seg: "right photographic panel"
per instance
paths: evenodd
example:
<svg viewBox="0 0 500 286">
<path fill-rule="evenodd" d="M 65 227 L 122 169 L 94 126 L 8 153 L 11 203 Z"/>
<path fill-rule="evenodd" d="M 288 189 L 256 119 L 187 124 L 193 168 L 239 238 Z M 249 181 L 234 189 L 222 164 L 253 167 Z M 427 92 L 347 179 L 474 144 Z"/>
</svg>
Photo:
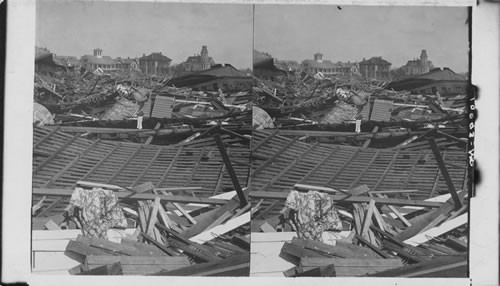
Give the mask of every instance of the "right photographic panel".
<svg viewBox="0 0 500 286">
<path fill-rule="evenodd" d="M 468 198 L 472 190 L 473 172 L 469 165 L 469 78 L 469 36 L 470 16 L 468 7 L 384 7 L 320 5 L 255 5 L 253 66 L 254 86 L 251 185 L 252 215 L 251 232 L 251 263 L 250 276 L 385 277 L 468 277 Z"/>
</svg>

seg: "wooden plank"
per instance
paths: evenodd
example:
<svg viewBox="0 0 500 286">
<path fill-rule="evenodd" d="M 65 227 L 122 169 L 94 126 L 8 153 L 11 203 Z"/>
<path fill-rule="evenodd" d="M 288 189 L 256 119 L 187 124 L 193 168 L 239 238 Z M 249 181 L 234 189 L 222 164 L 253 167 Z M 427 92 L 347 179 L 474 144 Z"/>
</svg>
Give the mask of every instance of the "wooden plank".
<svg viewBox="0 0 500 286">
<path fill-rule="evenodd" d="M 74 159 L 62 169 L 48 181 L 44 184 L 43 183 L 43 187 L 47 187 L 49 186 L 56 181 L 62 176 L 78 162 L 79 162 L 80 158 L 81 158 L 95 146 L 102 140 L 98 139 L 94 141 L 83 151 L 80 154 L 76 155 Z"/>
<path fill-rule="evenodd" d="M 269 223 L 265 222 L 263 222 L 265 223 L 261 225 L 260 228 L 263 232 L 276 232 L 276 231 Z"/>
<path fill-rule="evenodd" d="M 80 178 L 81 181 L 85 181 L 95 170 L 101 166 L 103 162 L 107 160 L 120 146 L 121 148 L 121 143 L 119 143 L 110 151 L 96 164 L 89 170 L 88 170 L 84 176 Z M 74 188 L 76 184 L 73 184 L 71 188 Z"/>
<path fill-rule="evenodd" d="M 106 265 L 92 269 L 92 270 L 81 272 L 75 275 L 121 275 L 123 274 L 121 266 L 119 262 L 118 263 L 114 263 L 109 265 Z"/>
<path fill-rule="evenodd" d="M 131 192 L 116 192 L 116 194 L 119 199 L 136 200 L 154 200 L 157 195 L 162 201 L 170 202 L 187 203 L 207 204 L 212 205 L 223 205 L 227 203 L 227 200 L 220 199 L 202 198 L 198 197 L 180 196 L 177 195 L 173 196 L 169 196 L 149 194 L 135 194 Z M 63 197 L 71 197 L 73 191 L 69 189 L 63 189 L 41 188 L 33 188 L 33 195 L 43 195 Z"/>
<path fill-rule="evenodd" d="M 141 173 L 134 181 L 131 185 L 131 187 L 133 187 L 137 185 L 144 176 L 148 173 L 150 168 L 156 161 L 156 160 L 161 153 L 163 149 L 161 148 L 159 148 L 156 152 L 152 159 L 150 160 L 148 164 Z"/>
<path fill-rule="evenodd" d="M 111 183 L 120 173 L 121 175 L 122 170 L 128 166 L 128 165 L 142 149 L 143 147 L 142 145 L 138 145 L 134 151 L 120 166 L 114 173 L 107 181 L 106 183 Z"/>
<path fill-rule="evenodd" d="M 333 200 L 338 202 L 353 203 L 369 203 L 370 199 L 374 200 L 376 204 L 385 204 L 399 206 L 420 206 L 424 207 L 435 208 L 440 207 L 443 203 L 427 201 L 411 200 L 402 199 L 386 198 L 375 198 L 356 196 L 334 195 L 329 195 Z M 266 192 L 254 191 L 249 194 L 253 198 L 257 198 L 281 200 L 286 200 L 288 193 L 276 192 Z"/>
<path fill-rule="evenodd" d="M 169 256 L 112 256 L 92 255 L 87 257 L 85 263 L 90 270 L 101 266 L 119 262 L 122 266 L 124 275 L 142 274 L 142 275 L 155 273 L 163 270 L 168 271 L 177 269 L 191 265 L 190 264 L 188 258 L 185 256 L 177 256 L 173 257 Z"/>
<path fill-rule="evenodd" d="M 243 191 L 238 180 L 238 178 L 235 172 L 230 159 L 224 146 L 224 144 L 219 134 L 214 134 L 213 136 L 215 140 L 220 153 L 224 163 L 226 169 L 229 175 L 240 202 L 241 207 L 243 207 L 248 204 L 247 198 L 245 193 Z"/>
<path fill-rule="evenodd" d="M 149 145 L 152 141 L 154 137 L 154 135 L 152 135 L 148 137 L 144 144 L 147 145 Z M 159 122 L 157 122 L 156 127 L 155 125 L 154 130 L 158 130 L 161 126 L 161 123 Z"/>
<path fill-rule="evenodd" d="M 462 203 L 459 197 L 451 179 L 444 161 L 441 155 L 434 139 L 432 138 L 428 138 L 428 140 L 440 170 L 445 180 L 446 184 L 455 204 L 456 209 L 460 209 L 462 207 Z"/>
<path fill-rule="evenodd" d="M 33 149 L 34 150 L 36 150 L 40 145 L 57 132 L 58 132 L 60 127 L 58 126 L 56 127 L 45 135 L 39 140 L 34 144 Z M 41 128 L 41 130 L 46 130 L 45 128 Z"/>
<path fill-rule="evenodd" d="M 145 231 L 148 235 L 153 236 L 154 234 L 153 230 L 155 225 L 157 221 L 158 211 L 160 204 L 160 198 L 158 197 L 156 197 L 154 201 L 154 204 L 150 214 L 146 230 Z"/>
<path fill-rule="evenodd" d="M 297 138 L 293 138 L 295 139 L 291 140 L 276 152 L 266 161 L 261 165 L 256 168 L 252 173 L 252 177 L 254 177 L 259 173 L 264 170 L 267 166 L 273 162 L 293 144 L 297 141 Z"/>
<path fill-rule="evenodd" d="M 351 155 L 342 165 L 331 177 L 324 185 L 325 186 L 326 186 L 330 185 L 343 170 L 350 164 L 352 160 L 354 160 L 359 153 L 361 149 L 356 149 Z"/>
<path fill-rule="evenodd" d="M 371 192 L 373 192 L 377 190 L 377 189 L 384 180 L 387 175 L 391 169 L 394 163 L 400 152 L 400 150 L 397 150 L 394 154 L 390 162 L 384 171 L 384 172 L 379 178 L 374 186 L 372 187 Z"/>
<path fill-rule="evenodd" d="M 62 229 L 52 220 L 50 220 L 45 224 L 45 228 L 48 230 L 58 230 Z"/>
<path fill-rule="evenodd" d="M 412 246 L 417 246 L 430 240 L 465 224 L 468 222 L 468 215 L 469 214 L 465 213 L 451 220 L 444 222 L 440 226 L 432 228 L 416 235 L 415 236 L 405 240 L 404 243 L 408 244 Z"/>
<path fill-rule="evenodd" d="M 180 148 L 178 148 L 177 152 L 173 160 L 172 160 L 167 168 L 161 177 L 156 185 L 158 187 L 160 187 L 163 182 L 167 177 L 173 167 L 176 163 L 183 149 L 182 145 Z"/>
<path fill-rule="evenodd" d="M 276 129 L 264 139 L 255 146 L 252 146 L 252 148 L 251 152 L 255 153 L 260 147 L 270 140 L 280 132 L 280 130 L 278 129 Z M 254 142 L 253 140 L 252 143 Z"/>
<path fill-rule="evenodd" d="M 262 187 L 261 186 L 261 191 L 265 191 L 266 190 L 272 185 L 277 182 L 284 176 L 292 169 L 308 154 L 319 144 L 317 143 L 316 143 L 312 145 L 292 162 L 285 168 L 276 176 Z"/>
<path fill-rule="evenodd" d="M 72 143 L 77 139 L 81 137 L 77 134 L 78 135 L 75 135 L 67 141 L 61 146 L 57 149 L 58 150 L 53 151 L 52 155 L 50 156 L 46 159 L 33 170 L 32 173 L 35 174 L 40 170 L 46 165 L 49 163 L 63 151 Z"/>
<path fill-rule="evenodd" d="M 60 197 L 59 198 L 55 198 L 55 200 L 46 207 L 40 212 L 37 215 L 36 213 L 36 217 L 41 217 L 48 213 L 58 204 L 64 199 Z"/>
<path fill-rule="evenodd" d="M 242 255 L 237 255 L 218 261 L 197 264 L 183 268 L 171 271 L 162 271 L 153 275 L 161 276 L 236 276 L 234 275 L 243 276 L 248 276 L 249 272 L 250 262 L 250 254 L 244 254 Z"/>
<path fill-rule="evenodd" d="M 364 143 L 361 148 L 364 149 L 365 149 L 370 145 L 372 138 L 373 137 L 371 137 L 367 139 Z M 377 132 L 379 128 L 378 126 L 375 126 L 372 131 L 371 133 L 373 134 L 377 133 Z"/>
<path fill-rule="evenodd" d="M 195 236 L 190 238 L 190 240 L 197 243 L 202 244 L 215 238 L 230 231 L 235 229 L 245 224 L 250 222 L 250 212 L 246 212 L 246 213 L 237 217 L 232 219 L 225 223 L 217 226 L 205 232 L 203 232 Z"/>
<path fill-rule="evenodd" d="M 320 163 L 316 165 L 303 176 L 302 177 L 300 180 L 298 180 L 297 184 L 301 184 L 303 182 L 318 170 L 322 166 L 328 161 L 329 161 L 331 157 L 335 154 L 340 147 L 339 146 L 335 146 L 333 150 L 326 156 L 324 158 Z"/>
<path fill-rule="evenodd" d="M 336 189 L 335 189 L 327 187 L 316 186 L 301 184 L 296 184 L 295 183 L 294 188 L 299 189 L 304 189 L 310 191 L 315 191 L 322 192 L 330 194 L 344 194 L 348 192 L 346 190 Z"/>
<path fill-rule="evenodd" d="M 304 268 L 311 267 L 318 267 L 330 265 L 334 264 L 335 272 L 337 277 L 348 276 L 361 276 L 375 273 L 395 268 L 403 266 L 400 259 L 355 259 L 333 258 L 310 258 L 306 257 L 301 259 L 300 265 Z"/>
<path fill-rule="evenodd" d="M 467 273 L 467 256 L 445 256 L 443 257 L 437 257 L 429 261 L 424 261 L 416 264 L 408 265 L 370 275 L 370 276 L 383 277 L 435 277 L 433 278 L 442 277 L 466 277 Z"/>
<path fill-rule="evenodd" d="M 373 210 L 375 207 L 375 202 L 372 198 L 372 200 L 370 200 L 369 205 L 364 218 L 363 225 L 361 229 L 361 236 L 365 238 L 368 237 L 369 226 L 370 226 L 372 222 Z"/>
</svg>

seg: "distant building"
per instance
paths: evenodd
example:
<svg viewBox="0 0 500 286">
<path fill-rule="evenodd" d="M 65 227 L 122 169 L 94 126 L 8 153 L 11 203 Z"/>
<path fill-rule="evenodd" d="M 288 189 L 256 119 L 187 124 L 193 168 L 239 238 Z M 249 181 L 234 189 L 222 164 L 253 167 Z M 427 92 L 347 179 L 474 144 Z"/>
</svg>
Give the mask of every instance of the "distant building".
<svg viewBox="0 0 500 286">
<path fill-rule="evenodd" d="M 172 60 L 166 56 L 164 56 L 161 52 L 157 52 L 151 54 L 147 56 L 143 53 L 143 57 L 139 58 L 139 67 L 144 73 L 149 74 L 165 74 L 169 72 L 170 64 Z"/>
<path fill-rule="evenodd" d="M 317 54 L 314 54 L 314 60 L 308 59 L 307 59 L 302 62 L 301 67 L 302 71 L 311 74 L 315 74 L 319 72 L 323 73 L 325 75 L 332 75 L 336 73 L 337 65 L 332 62 L 328 60 L 323 60 L 323 54 L 319 53 L 315 53 Z"/>
<path fill-rule="evenodd" d="M 385 60 L 380 57 L 373 57 L 367 60 L 365 59 L 359 63 L 359 70 L 362 76 L 366 79 L 374 79 L 385 80 L 390 79 L 390 71 L 391 63 Z"/>
<path fill-rule="evenodd" d="M 431 61 L 428 60 L 428 58 L 426 50 L 422 50 L 421 53 L 420 57 L 421 58 L 408 61 L 406 65 L 402 67 L 403 74 L 406 75 L 416 75 L 420 74 L 427 73 L 434 67 Z"/>
<path fill-rule="evenodd" d="M 45 48 L 35 47 L 35 72 L 52 72 L 65 71 L 66 69 L 65 64 L 55 57 L 55 55 Z"/>
<path fill-rule="evenodd" d="M 336 72 L 345 75 L 351 75 L 358 74 L 360 73 L 359 68 L 359 64 L 356 62 L 351 63 L 350 61 L 346 62 L 337 62 L 336 65 Z"/>
<path fill-rule="evenodd" d="M 235 68 L 228 64 L 223 65 L 213 65 L 210 69 L 192 73 L 171 79 L 168 83 L 169 86 L 182 87 L 190 87 L 194 90 L 213 91 L 217 91 L 220 89 L 225 92 L 230 91 L 238 91 L 251 90 L 253 84 L 253 80 L 252 76 L 248 76 Z"/>
<path fill-rule="evenodd" d="M 427 73 L 416 75 L 397 81 L 391 82 L 388 86 L 389 89 L 393 89 L 397 91 L 406 90 L 416 94 L 434 94 L 447 95 L 466 94 L 468 83 L 466 77 L 463 76 L 454 72 L 448 68 L 434 68 Z"/>
<path fill-rule="evenodd" d="M 129 71 L 138 70 L 139 68 L 139 61 L 138 59 L 124 58 L 119 57 L 115 59 L 121 70 L 125 71 Z"/>
<path fill-rule="evenodd" d="M 200 53 L 201 54 L 188 57 L 186 61 L 182 63 L 181 62 L 182 70 L 186 72 L 190 72 L 206 70 L 211 68 L 211 66 L 215 64 L 213 58 L 208 56 L 208 50 L 207 46 L 203 45 Z"/>
<path fill-rule="evenodd" d="M 112 71 L 116 71 L 121 69 L 118 62 L 109 56 L 102 56 L 102 49 L 98 48 L 93 50 L 93 55 L 85 55 L 81 57 L 82 67 L 88 70 L 93 71 L 99 68 L 106 72 Z"/>
</svg>

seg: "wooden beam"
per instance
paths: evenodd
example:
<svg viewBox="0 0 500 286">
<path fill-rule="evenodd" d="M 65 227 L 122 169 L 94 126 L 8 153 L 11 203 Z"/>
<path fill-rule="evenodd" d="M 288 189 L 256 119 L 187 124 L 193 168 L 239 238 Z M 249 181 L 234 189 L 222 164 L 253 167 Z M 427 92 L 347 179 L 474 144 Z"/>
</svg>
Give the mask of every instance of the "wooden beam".
<svg viewBox="0 0 500 286">
<path fill-rule="evenodd" d="M 243 225 L 250 222 L 250 212 L 246 212 L 246 213 L 239 216 L 230 220 L 223 224 L 214 227 L 208 230 L 190 238 L 191 241 L 201 244 L 216 238 L 221 235 L 222 235 Z"/>
<path fill-rule="evenodd" d="M 218 148 L 223 160 L 224 164 L 233 184 L 239 199 L 241 207 L 245 207 L 248 203 L 246 196 L 242 189 L 238 180 L 238 178 L 235 172 L 230 159 L 227 153 L 226 149 L 222 140 L 219 134 L 214 134 L 213 136 L 216 142 Z"/>
<path fill-rule="evenodd" d="M 220 199 L 202 198 L 186 196 L 172 196 L 158 195 L 159 198 L 163 201 L 169 202 L 188 203 L 204 204 L 215 205 L 223 205 L 227 203 L 227 200 Z M 33 188 L 33 195 L 42 195 L 62 197 L 71 197 L 73 190 L 71 189 L 64 189 L 42 188 Z M 151 194 L 138 194 L 130 192 L 115 192 L 119 199 L 136 200 L 154 200 L 157 195 Z"/>
<path fill-rule="evenodd" d="M 363 178 L 364 174 L 369 170 L 371 166 L 375 161 L 379 155 L 380 154 L 380 150 L 377 150 L 369 162 L 367 163 L 365 168 L 359 174 L 355 180 L 350 184 L 349 189 L 350 189 L 357 185 L 359 181 Z"/>
<path fill-rule="evenodd" d="M 150 135 L 147 139 L 144 144 L 147 145 L 149 145 L 152 141 L 154 137 L 154 133 L 153 135 Z M 159 129 L 161 127 L 161 123 L 159 122 L 157 122 L 156 126 L 154 128 L 155 131 Z"/>
<path fill-rule="evenodd" d="M 428 138 L 428 140 L 430 144 L 438 165 L 448 187 L 448 191 L 449 191 L 452 197 L 455 204 L 455 208 L 459 210 L 462 206 L 462 203 L 453 184 L 453 183 L 446 167 L 445 163 L 433 138 Z"/>
<path fill-rule="evenodd" d="M 347 159 L 344 163 L 335 173 L 330 179 L 330 180 L 323 185 L 327 186 L 330 185 L 336 178 L 350 163 L 359 153 L 361 149 L 359 148 L 352 153 L 348 160 Z"/>
<path fill-rule="evenodd" d="M 329 195 L 333 200 L 338 202 L 355 203 L 369 203 L 370 199 L 374 200 L 376 204 L 385 204 L 399 206 L 418 206 L 425 207 L 434 208 L 441 207 L 442 203 L 426 201 L 410 200 L 404 199 L 382 198 L 375 198 L 356 196 L 334 195 Z M 284 192 L 268 192 L 254 191 L 250 193 L 250 197 L 259 199 L 261 198 L 265 199 L 282 200 L 286 200 L 288 193 Z"/>
<path fill-rule="evenodd" d="M 284 152 L 293 144 L 297 141 L 297 138 L 293 138 L 295 139 L 291 140 L 286 144 L 278 151 L 271 156 L 268 160 L 261 165 L 254 171 L 252 173 L 252 177 L 254 177 L 263 170 L 270 164 L 275 161 L 277 157 L 278 157 Z M 251 151 L 254 152 L 256 151 Z"/>
<path fill-rule="evenodd" d="M 53 160 L 56 157 L 63 151 L 72 143 L 77 139 L 79 138 L 79 135 L 75 135 L 66 142 L 56 150 L 54 151 L 53 152 L 51 156 L 50 156 L 35 168 L 32 173 L 34 174 L 36 173 L 47 164 Z"/>
<path fill-rule="evenodd" d="M 138 145 L 134 152 L 135 153 L 132 153 L 126 161 L 121 164 L 121 165 L 115 172 L 108 180 L 107 183 L 109 183 L 111 182 L 120 174 L 123 169 L 127 167 L 127 166 L 142 149 L 143 147 L 142 145 Z"/>
<path fill-rule="evenodd" d="M 167 178 L 170 171 L 172 169 L 180 155 L 183 150 L 183 148 L 181 145 L 180 149 L 179 147 L 175 156 L 169 165 L 160 179 L 156 185 L 158 187 L 160 187 L 164 180 Z"/>
<path fill-rule="evenodd" d="M 121 147 L 121 143 L 119 143 L 110 151 L 96 164 L 81 178 L 79 179 L 82 181 L 86 180 L 92 173 L 93 172 L 106 160 L 120 147 Z M 73 188 L 77 185 L 75 184 L 77 183 L 73 184 L 71 188 Z"/>
<path fill-rule="evenodd" d="M 270 186 L 278 181 L 293 168 L 308 154 L 320 143 L 316 143 L 312 145 L 309 148 L 301 154 L 292 162 L 270 181 L 265 184 L 261 189 L 261 191 L 265 191 Z"/>
<path fill-rule="evenodd" d="M 131 185 L 130 187 L 132 187 L 136 186 L 145 175 L 146 175 L 150 168 L 155 162 L 158 157 L 161 153 L 163 149 L 161 148 L 159 148 L 153 157 L 149 162 L 148 164 L 141 173 Z"/>
<path fill-rule="evenodd" d="M 465 213 L 451 220 L 444 222 L 440 226 L 432 228 L 428 230 L 418 234 L 404 241 L 404 243 L 408 244 L 412 246 L 417 246 L 437 237 L 441 235 L 465 224 L 468 222 L 468 215 L 469 214 Z"/>
<path fill-rule="evenodd" d="M 256 152 L 259 147 L 260 147 L 272 138 L 277 135 L 280 130 L 278 129 L 275 130 L 260 142 L 255 146 L 253 147 L 252 145 L 252 149 L 251 152 Z M 253 144 L 253 141 L 252 142 Z"/>
<path fill-rule="evenodd" d="M 48 181 L 44 184 L 43 185 L 42 187 L 47 187 L 51 185 L 52 183 L 56 181 L 62 176 L 72 167 L 90 150 L 100 142 L 100 138 L 91 143 L 84 151 L 83 150 L 80 154 L 76 155 L 74 159 L 62 169 Z"/>
<path fill-rule="evenodd" d="M 368 145 L 371 143 L 372 137 L 371 137 L 367 139 L 364 143 L 361 148 L 364 149 L 365 149 L 370 146 Z M 379 127 L 377 126 L 375 126 L 371 133 L 374 135 L 378 131 Z"/>
<path fill-rule="evenodd" d="M 380 185 L 383 181 L 391 169 L 394 163 L 400 152 L 400 150 L 397 150 L 393 156 L 390 163 L 389 164 L 384 171 L 384 173 L 380 176 L 375 185 L 371 190 L 370 192 L 372 193 L 376 191 L 376 190 Z"/>
<path fill-rule="evenodd" d="M 339 146 L 335 146 L 335 147 L 320 163 L 315 166 L 296 183 L 299 184 L 305 181 L 309 176 L 313 174 L 326 162 L 337 152 L 340 147 Z"/>
<path fill-rule="evenodd" d="M 61 126 L 58 126 L 56 127 L 44 136 L 38 141 L 34 144 L 33 149 L 34 150 L 35 150 L 44 142 L 54 134 L 59 131 L 60 127 Z M 45 128 L 41 128 L 42 130 L 46 130 Z"/>
</svg>

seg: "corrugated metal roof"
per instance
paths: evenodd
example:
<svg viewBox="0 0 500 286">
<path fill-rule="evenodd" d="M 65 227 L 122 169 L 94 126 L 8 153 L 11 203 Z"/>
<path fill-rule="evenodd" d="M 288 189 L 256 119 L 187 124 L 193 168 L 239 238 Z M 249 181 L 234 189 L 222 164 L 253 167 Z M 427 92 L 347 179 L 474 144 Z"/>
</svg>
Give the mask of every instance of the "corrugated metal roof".
<svg viewBox="0 0 500 286">
<path fill-rule="evenodd" d="M 374 102 L 370 118 L 370 120 L 375 121 L 389 121 L 391 116 L 391 114 L 393 107 L 393 101 L 377 99 Z"/>
<path fill-rule="evenodd" d="M 151 113 L 151 117 L 160 118 L 171 118 L 172 116 L 173 106 L 174 102 L 174 98 L 163 96 L 157 96 L 155 100 L 153 108 Z"/>
</svg>

